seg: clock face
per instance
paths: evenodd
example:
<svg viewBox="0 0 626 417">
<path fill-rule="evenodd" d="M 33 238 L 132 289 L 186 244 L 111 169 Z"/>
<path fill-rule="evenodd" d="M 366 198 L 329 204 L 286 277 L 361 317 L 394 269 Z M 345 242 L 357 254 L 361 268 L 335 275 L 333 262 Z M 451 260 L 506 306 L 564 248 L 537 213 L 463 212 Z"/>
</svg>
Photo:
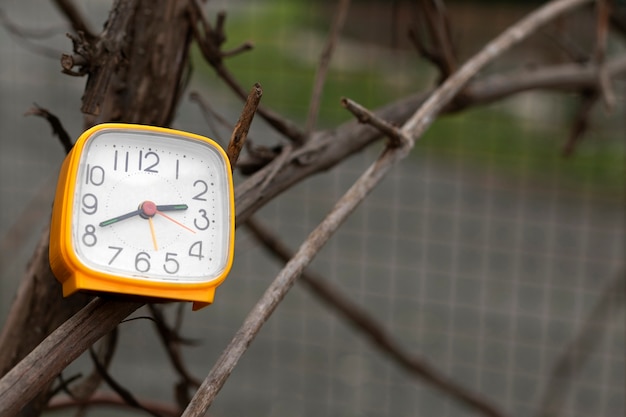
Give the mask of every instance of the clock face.
<svg viewBox="0 0 626 417">
<path fill-rule="evenodd" d="M 74 252 L 78 260 L 89 268 L 106 274 L 154 281 L 203 283 L 218 279 L 229 266 L 232 218 L 232 189 L 229 167 L 223 152 L 212 142 L 179 135 L 156 131 L 111 128 L 97 131 L 86 141 L 80 157 L 76 179 L 72 208 L 71 232 Z"/>
</svg>

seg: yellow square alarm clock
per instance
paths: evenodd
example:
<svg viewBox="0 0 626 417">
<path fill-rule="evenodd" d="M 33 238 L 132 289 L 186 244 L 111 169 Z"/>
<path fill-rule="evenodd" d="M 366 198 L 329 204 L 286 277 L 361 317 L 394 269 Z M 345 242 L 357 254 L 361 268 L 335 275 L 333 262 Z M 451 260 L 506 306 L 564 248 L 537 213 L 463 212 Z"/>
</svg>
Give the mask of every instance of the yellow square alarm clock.
<svg viewBox="0 0 626 417">
<path fill-rule="evenodd" d="M 216 287 L 224 280 L 232 265 L 234 242 L 234 195 L 230 163 L 224 150 L 212 140 L 195 134 L 165 128 L 127 124 L 102 124 L 89 129 L 81 135 L 63 163 L 59 177 L 52 216 L 50 242 L 50 262 L 53 273 L 62 284 L 64 296 L 80 291 L 117 293 L 169 300 L 192 301 L 194 311 L 213 302 Z"/>
</svg>

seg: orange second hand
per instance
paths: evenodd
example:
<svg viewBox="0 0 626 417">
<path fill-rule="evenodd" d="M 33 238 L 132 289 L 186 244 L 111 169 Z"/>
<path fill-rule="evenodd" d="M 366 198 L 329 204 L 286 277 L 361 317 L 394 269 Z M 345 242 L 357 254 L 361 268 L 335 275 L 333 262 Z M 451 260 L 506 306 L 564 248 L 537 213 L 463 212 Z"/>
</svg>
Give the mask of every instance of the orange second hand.
<svg viewBox="0 0 626 417">
<path fill-rule="evenodd" d="M 183 228 L 195 234 L 196 232 L 192 229 L 188 227 L 174 219 L 167 215 L 159 211 L 155 212 L 178 225 Z"/>
<path fill-rule="evenodd" d="M 153 218 L 149 217 L 148 218 L 151 234 L 152 240 L 154 247 L 155 250 L 158 250 L 158 247 L 156 237 L 153 220 L 151 219 Z"/>
</svg>

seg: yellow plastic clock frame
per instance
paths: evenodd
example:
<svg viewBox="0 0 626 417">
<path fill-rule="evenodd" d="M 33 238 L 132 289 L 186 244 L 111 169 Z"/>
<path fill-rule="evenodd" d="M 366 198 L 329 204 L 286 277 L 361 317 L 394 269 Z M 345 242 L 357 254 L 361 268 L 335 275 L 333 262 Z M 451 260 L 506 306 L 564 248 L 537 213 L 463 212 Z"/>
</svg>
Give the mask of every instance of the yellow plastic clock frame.
<svg viewBox="0 0 626 417">
<path fill-rule="evenodd" d="M 192 301 L 194 311 L 213 303 L 216 287 L 220 285 L 229 273 L 233 263 L 235 222 L 233 181 L 229 159 L 220 145 L 208 138 L 198 135 L 172 129 L 143 125 L 116 123 L 105 123 L 93 127 L 87 130 L 80 136 L 62 164 L 59 176 L 52 214 L 50 234 L 49 256 L 51 268 L 58 281 L 62 283 L 64 297 L 66 297 L 78 291 L 114 293 L 145 297 L 158 300 Z M 208 143 L 220 153 L 225 162 L 229 197 L 228 195 L 230 213 L 228 226 L 230 234 L 227 263 L 222 273 L 210 281 L 201 283 L 156 281 L 143 278 L 126 277 L 92 269 L 81 262 L 74 251 L 72 227 L 75 192 L 79 165 L 84 148 L 91 137 L 97 132 L 109 129 L 120 129 L 151 132 L 180 136 Z"/>
</svg>

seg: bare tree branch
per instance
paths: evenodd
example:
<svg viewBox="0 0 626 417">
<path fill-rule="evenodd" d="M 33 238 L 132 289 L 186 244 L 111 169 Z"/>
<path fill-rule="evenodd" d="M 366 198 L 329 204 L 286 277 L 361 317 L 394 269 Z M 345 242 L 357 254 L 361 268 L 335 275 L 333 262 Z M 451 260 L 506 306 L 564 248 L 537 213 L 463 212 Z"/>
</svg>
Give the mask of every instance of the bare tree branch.
<svg viewBox="0 0 626 417">
<path fill-rule="evenodd" d="M 153 304 L 149 304 L 148 306 L 154 319 L 154 322 L 162 342 L 167 352 L 171 362 L 174 368 L 187 386 L 195 388 L 199 387 L 202 382 L 191 374 L 184 363 L 180 350 L 181 338 L 176 332 L 167 325 L 163 312 L 159 307 Z"/>
<path fill-rule="evenodd" d="M 97 36 L 88 23 L 85 17 L 75 5 L 72 0 L 54 0 L 53 2 L 62 12 L 66 16 L 72 27 L 77 33 L 81 32 L 89 39 L 95 39 Z"/>
<path fill-rule="evenodd" d="M 102 378 L 113 391 L 118 394 L 123 401 L 130 406 L 145 411 L 155 417 L 162 417 L 159 413 L 146 407 L 139 402 L 130 391 L 125 388 L 111 376 L 105 366 L 99 362 L 98 358 L 94 351 L 90 347 L 89 352 L 91 358 Z"/>
<path fill-rule="evenodd" d="M 231 167 L 231 169 L 234 169 L 240 153 L 245 142 L 256 111 L 258 108 L 263 92 L 260 84 L 256 83 L 251 90 L 246 101 L 239 119 L 234 128 L 228 145 L 227 152 Z"/>
<path fill-rule="evenodd" d="M 284 267 L 248 315 L 237 333 L 211 370 L 185 410 L 183 417 L 199 417 L 205 413 L 241 358 L 264 324 L 300 275 L 325 243 L 365 197 L 380 181 L 394 164 L 407 156 L 415 142 L 432 123 L 437 115 L 453 98 L 458 91 L 483 67 L 506 50 L 526 37 L 547 21 L 586 2 L 582 0 L 561 0 L 548 3 L 505 31 L 466 63 L 436 90 L 401 129 L 408 139 L 405 146 L 392 148 L 387 147 L 380 156 L 359 178 L 353 185 L 338 201 L 332 210 L 307 238 L 290 261 Z"/>
<path fill-rule="evenodd" d="M 39 44 L 31 41 L 32 38 L 39 38 L 51 36 L 58 29 L 48 29 L 38 30 L 26 29 L 19 27 L 13 22 L 11 20 L 4 10 L 0 8 L 0 26 L 6 29 L 8 33 L 14 37 L 24 48 L 33 52 L 46 57 L 55 59 L 59 56 L 59 51 Z"/>
<path fill-rule="evenodd" d="M 46 409 L 50 411 L 64 410 L 70 408 L 78 407 L 93 408 L 97 407 L 101 408 L 108 407 L 123 409 L 136 408 L 129 405 L 116 395 L 102 392 L 94 395 L 86 401 L 77 401 L 70 398 L 54 398 Z M 137 399 L 144 407 L 144 408 L 163 417 L 180 417 L 180 410 L 170 404 L 157 402 L 152 400 L 144 399 Z"/>
<path fill-rule="evenodd" d="M 225 39 L 224 35 L 221 31 L 213 30 L 203 13 L 202 6 L 198 0 L 191 0 L 189 8 L 189 13 L 192 24 L 193 34 L 202 54 L 206 60 L 213 68 L 217 74 L 241 99 L 246 100 L 247 94 L 245 90 L 238 82 L 232 74 L 223 63 L 223 59 L 226 55 L 221 50 L 221 46 Z M 257 110 L 258 114 L 279 132 L 297 142 L 301 142 L 304 137 L 304 133 L 296 124 L 284 117 L 260 105 Z M 225 16 L 223 13 L 218 16 L 218 28 L 223 28 Z M 244 50 L 250 49 L 248 48 L 241 48 Z"/>
<path fill-rule="evenodd" d="M 422 0 L 417 4 L 421 12 L 418 16 L 422 18 L 420 24 L 427 27 L 432 46 L 428 46 L 417 31 L 412 29 L 409 32 L 409 37 L 421 55 L 432 62 L 440 70 L 439 82 L 443 81 L 455 71 L 457 66 L 448 15 L 445 6 L 441 0 Z"/>
<path fill-rule="evenodd" d="M 142 305 L 141 303 L 118 301 L 112 299 L 96 298 L 83 309 L 60 326 L 46 338 L 23 360 L 14 367 L 0 379 L 0 416 L 13 416 L 32 399 L 70 363 L 101 337 L 115 328 L 118 323 Z"/>
<path fill-rule="evenodd" d="M 494 405 L 479 395 L 469 390 L 441 373 L 424 359 L 407 352 L 393 336 L 364 309 L 341 294 L 341 291 L 323 278 L 305 270 L 300 279 L 312 292 L 333 309 L 341 314 L 346 321 L 364 334 L 372 343 L 376 347 L 405 370 L 426 383 L 435 387 L 466 406 L 486 415 L 497 416 L 506 415 Z M 293 256 L 293 252 L 288 248 L 267 228 L 263 226 L 252 217 L 245 225 L 263 245 L 275 256 L 284 262 L 288 262 Z"/>
<path fill-rule="evenodd" d="M 189 94 L 190 100 L 197 103 L 201 110 L 204 118 L 211 132 L 212 137 L 226 148 L 227 144 L 222 139 L 218 128 L 213 122 L 212 118 L 214 117 L 223 127 L 232 132 L 234 129 L 234 125 L 230 124 L 227 120 L 212 108 L 209 104 L 198 92 L 194 91 Z"/>
<path fill-rule="evenodd" d="M 259 171 L 237 188 L 237 222 L 241 223 L 256 210 L 279 193 L 302 179 L 315 173 L 332 167 L 348 155 L 366 146 L 380 136 L 380 132 L 370 126 L 358 126 L 355 122 L 346 124 L 333 131 L 316 133 L 303 147 L 288 154 L 288 164 L 280 162 L 280 169 L 276 169 L 278 162 L 272 163 Z M 422 110 L 421 117 L 413 117 L 410 124 L 405 126 L 405 131 L 416 141 L 438 113 L 458 109 L 514 93 L 512 88 L 489 89 L 488 79 L 472 84 L 472 96 L 460 104 L 450 105 L 450 100 L 467 82 L 473 74 L 463 73 L 463 67 L 457 74 L 462 74 L 454 80 L 455 85 L 444 84 L 431 98 L 435 102 L 428 104 L 427 110 Z M 393 125 L 403 123 L 425 99 L 426 94 L 416 94 L 408 98 L 383 108 L 377 117 Z M 372 177 L 366 183 L 376 182 L 376 176 L 385 174 L 379 172 L 402 158 L 405 147 L 386 150 L 377 163 L 366 174 Z M 597 85 L 596 70 L 583 67 L 571 67 L 571 76 L 584 84 Z M 83 331 L 91 332 L 94 326 L 112 329 L 119 320 L 117 316 L 98 315 L 97 320 L 84 322 Z M 502 44 L 496 45 L 490 44 L 478 62 L 471 61 L 477 67 L 466 71 L 476 71 L 490 59 L 501 52 Z M 540 10 L 557 14 L 584 1 L 563 1 L 552 3 Z M 512 32 L 506 31 L 508 46 L 520 40 L 532 26 L 527 24 Z M 576 91 L 580 90 L 580 85 L 566 84 L 553 80 L 551 84 L 547 81 L 538 88 L 553 88 Z M 12 394 L 6 390 L 8 380 L 3 378 L 0 382 L 0 408 Z M 33 373 L 32 356 L 23 361 L 21 370 L 28 376 Z M 38 364 L 45 376 L 56 373 L 47 369 L 50 365 L 46 360 Z M 84 351 L 89 342 L 76 340 L 72 348 Z M 11 390 L 18 390 L 18 398 L 26 394 L 21 390 L 22 384 L 11 384 Z M 246 346 L 253 339 L 241 334 L 237 340 Z M 282 273 L 284 280 L 295 280 L 297 272 L 293 275 L 291 271 Z M 109 308 L 109 303 L 103 302 L 96 312 Z M 301 262 L 306 263 L 307 252 L 304 247 Z M 520 82 L 524 89 L 537 88 Z M 267 187 L 259 193 L 259 185 L 265 183 Z M 64 344 L 55 332 L 50 337 L 56 337 L 60 344 Z M 31 389 L 36 391 L 42 385 L 34 385 Z M 234 356 L 244 354 L 240 352 L 233 351 Z M 291 268 L 299 268 L 299 264 L 292 264 Z M 279 286 L 279 291 L 288 291 L 283 287 Z M 541 81 L 538 70 L 536 80 Z M 310 248 L 318 244 L 310 242 Z M 130 305 L 122 303 L 125 307 L 130 309 Z M 625 71 L 622 66 L 617 72 Z M 46 349 L 52 348 L 48 343 Z M 548 18 L 544 15 L 540 20 Z M 17 374 L 11 374 L 14 379 Z M 215 384 L 221 383 L 216 379 Z M 335 214 L 340 217 L 344 214 Z"/>
<path fill-rule="evenodd" d="M 568 343 L 556 362 L 552 369 L 545 387 L 536 416 L 541 417 L 558 417 L 561 413 L 561 408 L 566 395 L 574 380 L 574 376 L 582 369 L 598 343 L 602 340 L 603 334 L 606 330 L 605 324 L 611 315 L 615 314 L 626 304 L 626 271 L 622 270 L 607 284 L 598 298 L 592 310 L 572 341 Z"/>
<path fill-rule="evenodd" d="M 305 139 L 309 137 L 313 131 L 317 121 L 322 93 L 331 59 L 340 33 L 344 24 L 350 4 L 350 0 L 339 0 L 327 41 L 319 60 L 310 100 L 308 114 L 305 125 Z"/>
<path fill-rule="evenodd" d="M 48 121 L 52 128 L 52 132 L 54 136 L 57 136 L 66 153 L 69 153 L 73 146 L 73 143 L 69 135 L 58 118 L 58 117 L 51 113 L 47 110 L 34 103 L 34 106 L 25 113 L 25 116 L 33 115 L 42 117 Z"/>
</svg>

